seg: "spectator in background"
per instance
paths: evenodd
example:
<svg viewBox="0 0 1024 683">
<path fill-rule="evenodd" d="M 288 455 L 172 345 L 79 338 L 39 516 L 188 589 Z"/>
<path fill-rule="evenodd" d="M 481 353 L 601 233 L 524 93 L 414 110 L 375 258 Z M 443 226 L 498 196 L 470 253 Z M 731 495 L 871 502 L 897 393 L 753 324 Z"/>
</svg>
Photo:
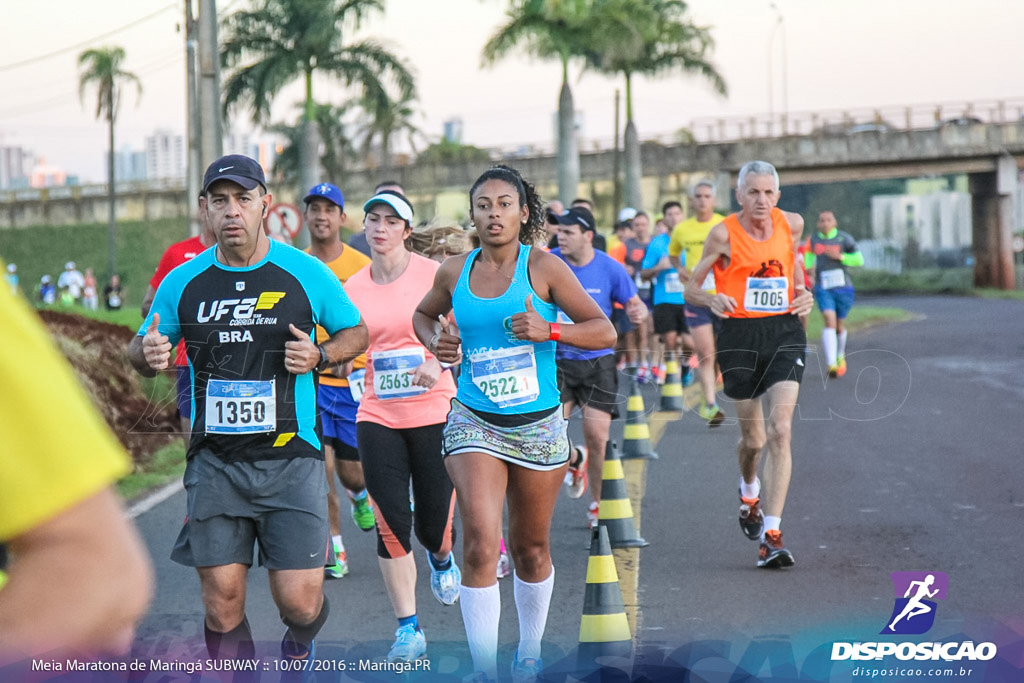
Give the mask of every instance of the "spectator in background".
<svg viewBox="0 0 1024 683">
<path fill-rule="evenodd" d="M 83 305 L 88 309 L 93 311 L 97 310 L 98 304 L 98 285 L 92 268 L 87 268 L 85 272 L 82 300 Z"/>
<path fill-rule="evenodd" d="M 13 263 L 7 265 L 6 280 L 12 293 L 16 295 L 20 293 L 19 278 L 17 271 L 17 266 Z"/>
<path fill-rule="evenodd" d="M 104 289 L 104 299 L 107 310 L 119 310 L 123 304 L 124 292 L 120 280 L 119 275 L 115 273 L 110 278 L 109 282 Z"/>
<path fill-rule="evenodd" d="M 81 272 L 77 270 L 76 265 L 72 260 L 65 264 L 65 269 L 58 278 L 57 287 L 62 290 L 67 289 L 72 299 L 77 302 L 81 298 L 85 283 L 84 277 Z"/>
<path fill-rule="evenodd" d="M 56 289 L 49 275 L 43 275 L 40 282 L 38 297 L 39 302 L 48 306 L 56 303 Z"/>
</svg>

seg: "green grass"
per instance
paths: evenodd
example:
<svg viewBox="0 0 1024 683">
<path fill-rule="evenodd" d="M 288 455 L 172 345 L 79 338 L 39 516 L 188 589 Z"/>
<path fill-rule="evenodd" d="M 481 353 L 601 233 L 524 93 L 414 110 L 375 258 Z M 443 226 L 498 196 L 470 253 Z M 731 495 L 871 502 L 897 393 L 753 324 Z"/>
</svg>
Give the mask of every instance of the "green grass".
<svg viewBox="0 0 1024 683">
<path fill-rule="evenodd" d="M 845 321 L 847 331 L 852 332 L 857 332 L 880 324 L 906 321 L 915 318 L 914 314 L 902 309 L 892 307 L 854 306 Z M 819 311 L 816 309 L 811 312 L 808 323 L 807 336 L 809 340 L 820 338 L 823 325 L 822 317 Z"/>
<path fill-rule="evenodd" d="M 54 312 L 76 314 L 88 318 L 126 327 L 137 333 L 143 321 L 140 308 L 136 306 L 113 311 L 109 311 L 101 307 L 94 311 L 79 305 L 64 306 L 59 303 L 45 308 Z"/>
<path fill-rule="evenodd" d="M 969 268 L 932 268 L 909 270 L 896 274 L 880 271 L 857 269 L 851 272 L 858 294 L 898 293 L 903 294 L 969 294 L 973 292 L 973 270 Z"/>
<path fill-rule="evenodd" d="M 185 469 L 185 446 L 184 441 L 176 441 L 157 451 L 147 463 L 145 471 L 133 473 L 119 481 L 116 486 L 118 492 L 124 499 L 129 500 L 169 482 L 182 477 Z"/>
<path fill-rule="evenodd" d="M 67 261 L 74 261 L 83 274 L 88 266 L 93 268 L 101 293 L 108 279 L 107 224 L 82 224 L 69 226 L 31 226 L 23 228 L 0 229 L 0 256 L 5 262 L 17 264 L 21 288 L 28 299 L 33 299 L 42 275 L 49 274 L 55 282 Z M 116 266 L 125 289 L 125 309 L 138 309 L 151 277 L 162 254 L 168 246 L 189 236 L 187 219 L 160 219 L 151 221 L 126 221 L 117 223 L 116 248 Z"/>
<path fill-rule="evenodd" d="M 977 296 L 984 298 L 996 299 L 1017 300 L 1024 301 L 1024 290 L 1004 290 L 981 288 L 974 291 Z"/>
</svg>

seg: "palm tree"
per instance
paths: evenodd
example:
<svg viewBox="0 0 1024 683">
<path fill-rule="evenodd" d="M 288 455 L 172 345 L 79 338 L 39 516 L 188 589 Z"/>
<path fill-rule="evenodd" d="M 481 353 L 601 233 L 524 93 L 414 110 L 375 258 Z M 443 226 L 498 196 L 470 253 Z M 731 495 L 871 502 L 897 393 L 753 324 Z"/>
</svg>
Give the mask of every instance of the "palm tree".
<svg viewBox="0 0 1024 683">
<path fill-rule="evenodd" d="M 360 105 L 367 117 L 362 128 L 362 150 L 365 157 L 369 158 L 375 141 L 379 142 L 380 158 L 379 170 L 383 175 L 389 177 L 391 169 L 391 147 L 395 138 L 404 134 L 414 154 L 417 153 L 416 139 L 424 137 L 423 132 L 411 121 L 415 114 L 411 98 L 405 97 L 393 99 L 385 91 L 377 91 L 369 94 L 360 101 Z"/>
<path fill-rule="evenodd" d="M 727 90 L 724 80 L 707 57 L 714 47 L 709 28 L 696 26 L 688 16 L 686 3 L 679 0 L 594 0 L 592 29 L 598 38 L 588 56 L 588 62 L 604 73 L 622 74 L 625 78 L 626 127 L 624 137 L 626 180 L 626 205 L 639 208 L 643 203 L 640 190 L 641 162 L 639 139 L 633 119 L 632 96 L 632 78 L 634 74 L 658 76 L 678 71 L 703 77 L 718 94 L 725 95 Z"/>
<path fill-rule="evenodd" d="M 84 104 L 85 91 L 91 85 L 95 85 L 97 90 L 96 118 L 105 118 L 108 124 L 108 196 L 109 208 L 108 231 L 108 276 L 116 273 L 116 210 L 115 195 L 114 130 L 123 86 L 133 82 L 136 86 L 138 95 L 141 96 L 141 82 L 136 75 L 121 68 L 125 58 L 125 51 L 122 47 L 90 48 L 78 56 L 80 96 Z"/>
<path fill-rule="evenodd" d="M 348 127 L 344 120 L 351 107 L 349 103 L 339 106 L 315 104 L 315 120 L 324 142 L 322 146 L 319 162 L 324 172 L 323 179 L 340 183 L 350 162 L 355 160 L 355 141 L 349 136 Z M 301 173 L 300 151 L 303 147 L 305 126 L 301 115 L 298 122 L 295 126 L 282 123 L 271 126 L 269 130 L 281 134 L 287 139 L 287 143 L 275 159 L 274 174 L 288 184 L 299 184 Z"/>
<path fill-rule="evenodd" d="M 268 121 L 273 99 L 284 86 L 300 78 L 304 80 L 305 92 L 303 122 L 306 128 L 303 138 L 305 144 L 300 148 L 301 188 L 305 190 L 321 180 L 317 160 L 320 136 L 316 122 L 316 108 L 313 92 L 313 73 L 326 75 L 361 89 L 363 96 L 381 96 L 390 84 L 405 98 L 413 99 L 415 91 L 413 76 L 403 62 L 384 47 L 371 40 L 346 45 L 344 39 L 347 27 L 357 28 L 371 12 L 383 12 L 383 0 L 259 0 L 256 9 L 237 11 L 225 20 L 221 52 L 222 63 L 233 70 L 224 85 L 224 113 L 243 102 L 249 105 L 253 122 L 258 125 Z"/>
<path fill-rule="evenodd" d="M 484 47 L 483 62 L 489 66 L 521 45 L 529 52 L 543 59 L 558 57 L 562 67 L 562 82 L 559 99 L 557 153 L 559 199 L 567 206 L 576 195 L 580 176 L 579 155 L 575 131 L 575 116 L 572 94 L 568 79 L 569 62 L 572 57 L 584 55 L 587 47 L 587 22 L 591 0 L 510 0 L 506 23 L 497 29 Z"/>
</svg>

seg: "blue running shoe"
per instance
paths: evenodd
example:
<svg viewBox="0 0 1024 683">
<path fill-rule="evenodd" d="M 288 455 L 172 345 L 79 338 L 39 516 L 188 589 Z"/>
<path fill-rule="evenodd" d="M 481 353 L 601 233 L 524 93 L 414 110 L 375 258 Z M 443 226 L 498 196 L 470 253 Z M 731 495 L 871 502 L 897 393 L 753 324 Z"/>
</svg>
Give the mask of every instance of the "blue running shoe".
<svg viewBox="0 0 1024 683">
<path fill-rule="evenodd" d="M 442 605 L 451 606 L 458 602 L 461 583 L 461 572 L 454 560 L 454 556 L 450 556 L 450 565 L 448 569 L 438 570 L 434 568 L 434 561 L 430 552 L 426 550 L 428 557 L 428 565 L 431 571 L 431 589 L 434 596 Z"/>
<path fill-rule="evenodd" d="M 543 663 L 541 658 L 529 658 L 519 659 L 517 650 L 514 656 L 511 667 L 511 676 L 513 683 L 536 683 L 543 669 Z"/>
<path fill-rule="evenodd" d="M 426 649 L 425 633 L 420 629 L 416 629 L 411 623 L 397 629 L 395 633 L 396 638 L 387 655 L 387 662 L 413 662 L 425 655 Z"/>
</svg>

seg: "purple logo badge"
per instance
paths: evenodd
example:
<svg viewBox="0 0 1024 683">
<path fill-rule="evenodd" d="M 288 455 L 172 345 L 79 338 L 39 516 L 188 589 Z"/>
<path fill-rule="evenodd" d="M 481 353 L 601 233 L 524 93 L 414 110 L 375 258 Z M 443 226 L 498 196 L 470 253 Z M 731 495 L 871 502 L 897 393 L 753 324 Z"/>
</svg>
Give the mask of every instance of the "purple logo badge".
<svg viewBox="0 0 1024 683">
<path fill-rule="evenodd" d="M 944 572 L 933 571 L 929 572 L 894 572 L 890 574 L 894 590 L 895 604 L 888 624 L 881 634 L 902 634 L 906 635 L 923 634 L 931 628 L 934 622 L 937 606 L 936 600 L 945 600 L 948 589 L 949 578 Z"/>
</svg>

